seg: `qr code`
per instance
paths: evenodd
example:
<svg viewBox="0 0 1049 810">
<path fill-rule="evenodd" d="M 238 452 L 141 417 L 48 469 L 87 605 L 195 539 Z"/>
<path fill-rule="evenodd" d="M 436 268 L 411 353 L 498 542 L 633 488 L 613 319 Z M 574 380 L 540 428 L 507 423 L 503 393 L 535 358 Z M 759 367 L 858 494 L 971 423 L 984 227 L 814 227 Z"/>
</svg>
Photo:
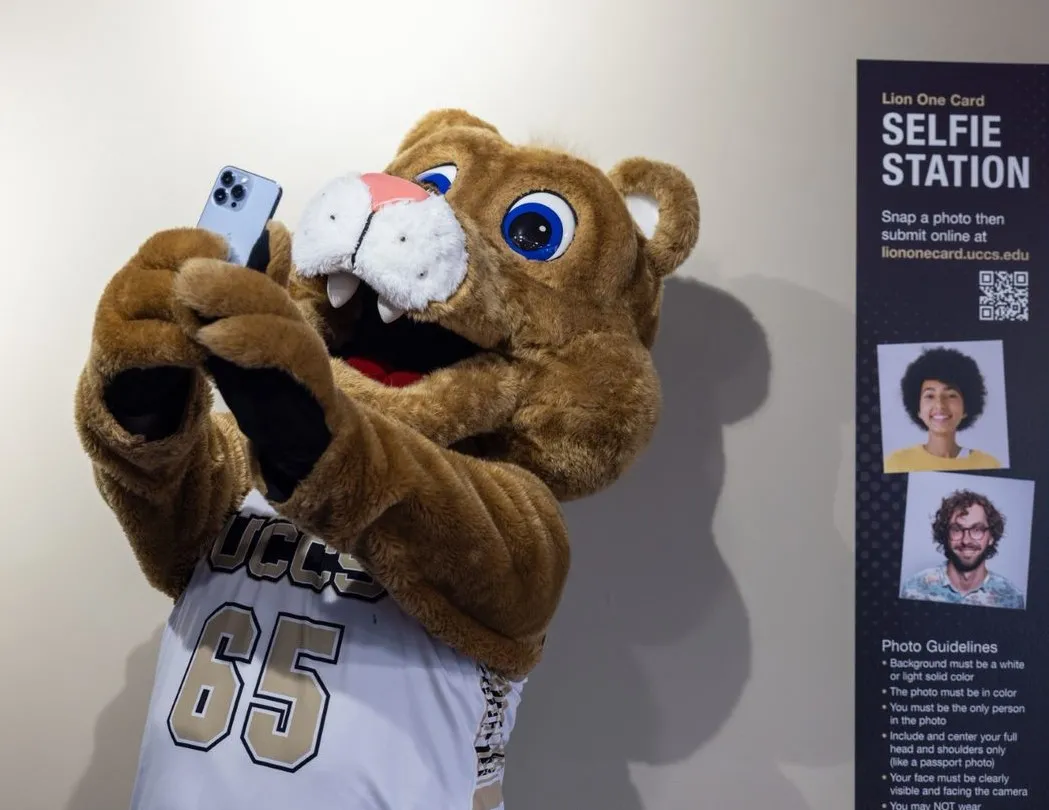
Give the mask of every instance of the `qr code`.
<svg viewBox="0 0 1049 810">
<path fill-rule="evenodd" d="M 979 321 L 1028 321 L 1029 317 L 1029 275 L 1028 271 L 979 271 Z"/>
</svg>

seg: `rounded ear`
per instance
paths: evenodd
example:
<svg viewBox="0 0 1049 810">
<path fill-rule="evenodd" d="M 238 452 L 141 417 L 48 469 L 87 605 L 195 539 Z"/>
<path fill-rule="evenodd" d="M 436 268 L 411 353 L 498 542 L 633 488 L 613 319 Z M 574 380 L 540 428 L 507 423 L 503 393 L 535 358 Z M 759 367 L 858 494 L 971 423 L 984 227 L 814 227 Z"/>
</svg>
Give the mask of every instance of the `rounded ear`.
<svg viewBox="0 0 1049 810">
<path fill-rule="evenodd" d="M 657 277 L 664 277 L 672 273 L 686 261 L 698 241 L 699 227 L 699 201 L 694 185 L 680 169 L 669 164 L 638 157 L 622 160 L 609 173 L 610 180 L 626 201 L 628 208 L 644 238 L 642 247 L 651 270 Z"/>
<path fill-rule="evenodd" d="M 462 109 L 454 108 L 432 110 L 424 116 L 411 128 L 398 147 L 396 155 L 399 155 L 433 133 L 445 128 L 456 127 L 470 127 L 483 129 L 498 135 L 498 131 L 494 126 Z"/>
</svg>

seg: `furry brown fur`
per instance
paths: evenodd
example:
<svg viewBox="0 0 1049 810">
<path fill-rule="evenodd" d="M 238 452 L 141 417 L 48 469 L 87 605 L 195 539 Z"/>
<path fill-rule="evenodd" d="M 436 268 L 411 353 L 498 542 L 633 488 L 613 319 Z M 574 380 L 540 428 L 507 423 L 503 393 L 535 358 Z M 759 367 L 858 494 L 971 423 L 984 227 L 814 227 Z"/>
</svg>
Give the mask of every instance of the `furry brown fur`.
<svg viewBox="0 0 1049 810">
<path fill-rule="evenodd" d="M 405 387 L 386 387 L 348 366 L 343 357 L 353 345 L 363 299 L 336 310 L 329 302 L 322 278 L 303 278 L 291 264 L 291 234 L 279 223 L 270 224 L 270 262 L 265 274 L 226 264 L 222 240 L 192 228 L 161 232 L 147 241 L 106 287 L 99 303 L 90 354 L 76 393 L 76 420 L 102 495 L 120 522 L 150 583 L 172 597 L 179 596 L 202 552 L 249 489 L 267 490 L 254 448 L 229 414 L 213 414 L 205 357 L 219 357 L 241 368 L 278 368 L 298 380 L 319 404 L 331 441 L 309 473 L 277 507 L 281 514 L 340 551 L 350 551 L 433 636 L 505 675 L 523 675 L 536 665 L 569 568 L 569 542 L 557 502 L 594 493 L 612 483 L 648 443 L 660 406 L 659 384 L 649 352 L 655 338 L 663 279 L 685 260 L 698 238 L 698 203 L 691 183 L 674 167 L 640 158 L 624 161 L 607 174 L 565 153 L 510 144 L 490 125 L 458 109 L 428 114 L 404 139 L 386 173 L 410 179 L 439 164 L 455 164 L 458 174 L 445 196 L 466 236 L 469 262 L 465 281 L 449 299 L 406 314 L 406 321 L 440 326 L 473 343 L 477 353 Z M 187 406 L 165 435 L 151 439 L 115 419 L 107 398 L 122 372 L 159 366 L 184 368 Z M 571 205 L 577 222 L 573 242 L 562 256 L 550 262 L 529 261 L 506 247 L 500 232 L 503 213 L 522 193 L 553 188 Z M 659 203 L 659 221 L 652 238 L 644 238 L 624 202 L 627 194 L 644 194 Z"/>
</svg>

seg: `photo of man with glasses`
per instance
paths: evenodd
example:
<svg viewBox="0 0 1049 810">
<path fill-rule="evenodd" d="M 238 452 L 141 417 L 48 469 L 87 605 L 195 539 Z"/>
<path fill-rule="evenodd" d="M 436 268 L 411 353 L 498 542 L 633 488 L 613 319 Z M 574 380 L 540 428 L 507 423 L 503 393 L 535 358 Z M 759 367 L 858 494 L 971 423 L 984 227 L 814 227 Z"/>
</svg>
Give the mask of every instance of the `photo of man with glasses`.
<svg viewBox="0 0 1049 810">
<path fill-rule="evenodd" d="M 990 569 L 987 563 L 998 554 L 1005 531 L 1006 518 L 987 496 L 967 489 L 959 489 L 943 498 L 931 524 L 932 542 L 945 559 L 942 563 L 922 570 L 906 579 L 900 588 L 900 598 L 1015 609 L 1024 609 L 1024 597 L 1007 577 Z"/>
</svg>

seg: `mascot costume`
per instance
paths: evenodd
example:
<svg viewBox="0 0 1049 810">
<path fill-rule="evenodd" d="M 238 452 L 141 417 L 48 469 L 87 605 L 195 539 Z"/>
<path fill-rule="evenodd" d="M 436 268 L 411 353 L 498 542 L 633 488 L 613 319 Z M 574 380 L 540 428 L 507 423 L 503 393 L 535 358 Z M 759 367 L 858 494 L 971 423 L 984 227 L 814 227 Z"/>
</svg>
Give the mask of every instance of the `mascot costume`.
<svg viewBox="0 0 1049 810">
<path fill-rule="evenodd" d="M 108 283 L 98 304 L 89 357 L 76 389 L 75 420 L 101 496 L 117 518 L 148 581 L 175 601 L 163 635 L 133 796 L 134 810 L 281 810 L 329 807 L 344 810 L 490 810 L 501 807 L 505 750 L 527 676 L 536 667 L 569 570 L 570 549 L 560 503 L 596 492 L 615 481 L 650 440 L 660 408 L 659 385 L 651 357 L 664 279 L 685 261 L 697 241 L 700 209 L 692 183 L 675 167 L 642 158 L 626 159 L 607 174 L 570 155 L 537 146 L 512 145 L 487 123 L 459 110 L 438 110 L 423 117 L 404 139 L 385 172 L 339 176 L 310 199 L 295 235 L 273 220 L 249 268 L 228 263 L 224 239 L 196 227 L 152 235 Z M 216 388 L 230 411 L 211 409 Z"/>
</svg>

